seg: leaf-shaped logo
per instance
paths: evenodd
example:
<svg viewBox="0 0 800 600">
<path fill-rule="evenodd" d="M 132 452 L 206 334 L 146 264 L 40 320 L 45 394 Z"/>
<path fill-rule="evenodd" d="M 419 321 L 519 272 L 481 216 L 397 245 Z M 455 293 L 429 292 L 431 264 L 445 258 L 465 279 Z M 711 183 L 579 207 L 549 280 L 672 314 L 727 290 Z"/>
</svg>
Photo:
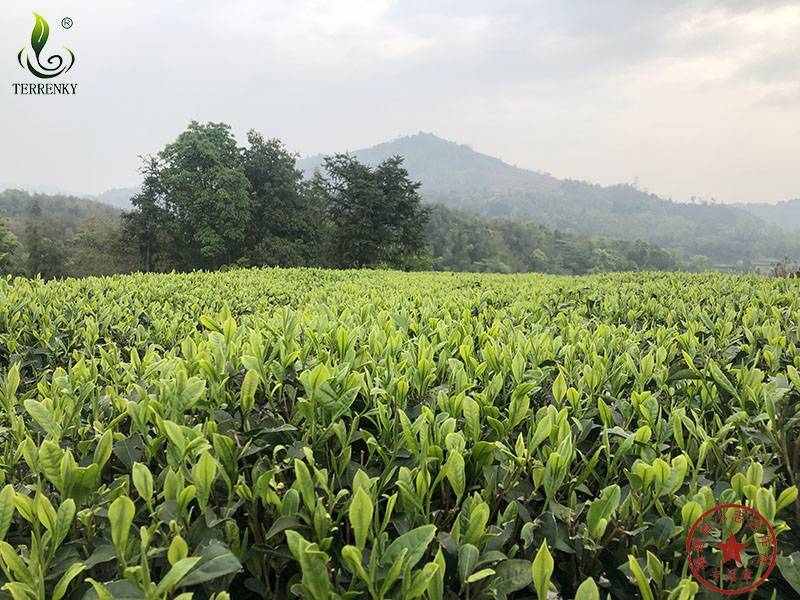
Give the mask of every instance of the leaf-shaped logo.
<svg viewBox="0 0 800 600">
<path fill-rule="evenodd" d="M 40 54 L 44 47 L 49 36 L 49 26 L 46 20 L 38 14 L 34 13 L 36 20 L 31 37 L 31 45 L 34 51 L 38 61 L 40 57 Z"/>
<path fill-rule="evenodd" d="M 65 48 L 68 54 L 69 62 L 65 62 L 64 58 L 60 55 L 53 55 L 43 61 L 42 53 L 49 37 L 49 26 L 46 20 L 39 14 L 33 13 L 36 19 L 31 36 L 31 45 L 35 58 L 35 66 L 31 61 L 30 55 L 26 51 L 24 46 L 18 54 L 18 61 L 21 66 L 28 69 L 34 76 L 44 79 L 54 78 L 70 70 L 75 62 L 75 55 L 69 48 Z M 25 55 L 25 60 L 23 63 L 23 55 Z"/>
</svg>

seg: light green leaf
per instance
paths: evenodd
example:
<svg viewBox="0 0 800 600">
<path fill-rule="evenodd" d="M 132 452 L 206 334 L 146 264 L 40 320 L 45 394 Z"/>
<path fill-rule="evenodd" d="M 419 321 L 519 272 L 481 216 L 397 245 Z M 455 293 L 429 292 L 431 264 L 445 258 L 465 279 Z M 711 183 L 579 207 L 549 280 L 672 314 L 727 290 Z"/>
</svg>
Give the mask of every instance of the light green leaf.
<svg viewBox="0 0 800 600">
<path fill-rule="evenodd" d="M 69 498 L 61 503 L 57 512 L 55 527 L 55 531 L 53 535 L 53 542 L 56 547 L 60 545 L 62 541 L 66 538 L 72 525 L 76 512 L 76 505 L 73 499 Z"/>
<path fill-rule="evenodd" d="M 354 533 L 356 544 L 359 549 L 364 549 L 369 531 L 373 515 L 373 504 L 371 499 L 363 488 L 358 488 L 351 502 L 348 513 L 348 518 Z"/>
<path fill-rule="evenodd" d="M 471 584 L 484 579 L 490 576 L 495 574 L 495 570 L 490 568 L 485 568 L 472 574 L 466 579 L 466 583 Z"/>
<path fill-rule="evenodd" d="M 532 564 L 532 578 L 537 595 L 538 600 L 546 600 L 550 581 L 554 568 L 554 561 L 549 551 L 546 540 L 544 540 L 541 545 L 536 555 Z"/>
<path fill-rule="evenodd" d="M 113 449 L 113 433 L 111 429 L 107 429 L 101 437 L 95 449 L 93 462 L 98 465 L 102 469 L 110 457 Z"/>
<path fill-rule="evenodd" d="M 15 498 L 16 494 L 14 488 L 11 484 L 7 484 L 0 492 L 0 540 L 4 540 L 12 521 L 15 509 Z"/>
<path fill-rule="evenodd" d="M 34 578 L 30 571 L 25 563 L 12 546 L 4 541 L 0 541 L 0 557 L 7 567 L 13 574 L 16 580 L 30 586 L 34 586 Z"/>
<path fill-rule="evenodd" d="M 135 513 L 135 506 L 132 500 L 126 496 L 120 496 L 111 504 L 108 510 L 108 517 L 110 521 L 111 527 L 112 540 L 116 549 L 119 558 L 124 561 L 130 529 Z"/>
<path fill-rule="evenodd" d="M 49 499 L 44 494 L 38 493 L 34 500 L 34 504 L 36 509 L 36 513 L 40 521 L 52 535 L 56 527 L 57 514 Z"/>
<path fill-rule="evenodd" d="M 24 401 L 24 407 L 34 420 L 47 434 L 51 435 L 57 439 L 61 437 L 62 431 L 60 426 L 56 421 L 53 415 L 47 407 L 42 403 L 33 399 L 28 399 Z"/>
<path fill-rule="evenodd" d="M 317 544 L 310 543 L 295 531 L 287 530 L 285 533 L 290 550 L 295 558 L 301 564 L 302 576 L 302 585 L 308 595 L 315 600 L 328 600 L 330 593 L 330 581 L 327 568 L 328 556 L 319 550 Z"/>
<path fill-rule="evenodd" d="M 147 466 L 137 462 L 133 464 L 132 471 L 132 478 L 134 486 L 141 498 L 147 502 L 149 502 L 153 495 L 153 478 L 151 473 Z"/>
<path fill-rule="evenodd" d="M 66 593 L 70 582 L 79 574 L 84 571 L 86 567 L 83 563 L 73 563 L 65 572 L 59 580 L 53 590 L 52 600 L 60 600 Z"/>
<path fill-rule="evenodd" d="M 308 467 L 300 459 L 295 459 L 294 466 L 296 481 L 297 485 L 305 506 L 309 513 L 313 513 L 314 508 L 316 504 L 316 496 L 314 490 L 314 484 Z"/>
<path fill-rule="evenodd" d="M 599 591 L 596 584 L 590 576 L 578 587 L 574 600 L 600 600 Z"/>
<path fill-rule="evenodd" d="M 456 502 L 459 503 L 464 493 L 466 484 L 465 469 L 465 465 L 463 457 L 457 449 L 452 449 L 450 453 L 447 463 L 445 467 L 446 476 L 452 488 L 456 495 Z"/>
<path fill-rule="evenodd" d="M 200 557 L 190 557 L 179 560 L 171 567 L 169 572 L 164 576 L 158 584 L 155 592 L 157 596 L 162 596 L 172 591 L 181 581 L 186 575 L 201 559 Z"/>
<path fill-rule="evenodd" d="M 628 565 L 635 579 L 642 599 L 645 600 L 655 600 L 648 580 L 635 557 L 632 555 L 628 555 Z"/>
<path fill-rule="evenodd" d="M 422 569 L 417 571 L 413 577 L 406 596 L 410 600 L 420 597 L 425 594 L 429 583 L 434 578 L 438 571 L 439 565 L 434 562 L 428 562 Z"/>
<path fill-rule="evenodd" d="M 460 546 L 458 552 L 458 565 L 459 577 L 462 582 L 466 581 L 473 571 L 478 562 L 479 554 L 480 554 L 478 548 L 471 544 L 467 543 Z"/>
<path fill-rule="evenodd" d="M 209 499 L 213 484 L 217 474 L 217 462 L 208 451 L 204 451 L 198 461 L 192 469 L 192 479 L 197 489 L 198 501 L 202 510 L 204 510 Z"/>
<path fill-rule="evenodd" d="M 241 389 L 241 404 L 242 410 L 245 414 L 249 414 L 252 410 L 254 406 L 254 399 L 260 380 L 257 372 L 251 369 L 246 372 L 244 377 Z"/>
<path fill-rule="evenodd" d="M 18 582 L 9 582 L 3 585 L 2 589 L 9 592 L 14 600 L 39 600 L 39 596 L 30 585 Z"/>
<path fill-rule="evenodd" d="M 169 563 L 173 565 L 188 556 L 188 546 L 183 537 L 179 535 L 175 535 L 168 549 L 168 553 L 167 554 Z"/>
<path fill-rule="evenodd" d="M 563 375 L 559 370 L 559 372 L 553 383 L 552 387 L 552 391 L 556 404 L 560 404 L 566 394 L 567 386 Z"/>
</svg>

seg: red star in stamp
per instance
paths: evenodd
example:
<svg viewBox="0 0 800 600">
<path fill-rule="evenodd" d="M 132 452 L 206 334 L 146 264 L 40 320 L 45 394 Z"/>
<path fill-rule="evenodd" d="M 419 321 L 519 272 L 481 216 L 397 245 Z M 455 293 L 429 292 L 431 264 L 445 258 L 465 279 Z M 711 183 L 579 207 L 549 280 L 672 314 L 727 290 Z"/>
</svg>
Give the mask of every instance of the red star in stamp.
<svg viewBox="0 0 800 600">
<path fill-rule="evenodd" d="M 743 594 L 756 588 L 767 579 L 775 565 L 777 549 L 777 541 L 770 523 L 755 509 L 742 505 L 729 504 L 715 507 L 703 513 L 690 528 L 686 543 L 688 564 L 693 576 L 707 589 L 725 595 Z M 754 557 L 759 569 L 755 572 L 747 556 Z M 731 527 L 739 530 L 737 535 L 730 531 Z M 744 569 L 746 561 L 749 566 Z"/>
</svg>

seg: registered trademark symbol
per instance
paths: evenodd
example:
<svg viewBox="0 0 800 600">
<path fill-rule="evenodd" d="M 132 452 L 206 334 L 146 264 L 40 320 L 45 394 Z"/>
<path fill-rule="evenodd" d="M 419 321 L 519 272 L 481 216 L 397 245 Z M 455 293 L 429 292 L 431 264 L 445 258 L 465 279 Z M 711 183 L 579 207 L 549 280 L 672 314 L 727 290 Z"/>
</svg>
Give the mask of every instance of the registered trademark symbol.
<svg viewBox="0 0 800 600">
<path fill-rule="evenodd" d="M 70 17 L 66 17 L 62 19 L 61 23 L 63 28 L 67 29 L 71 28 L 73 24 L 73 20 Z"/>
</svg>

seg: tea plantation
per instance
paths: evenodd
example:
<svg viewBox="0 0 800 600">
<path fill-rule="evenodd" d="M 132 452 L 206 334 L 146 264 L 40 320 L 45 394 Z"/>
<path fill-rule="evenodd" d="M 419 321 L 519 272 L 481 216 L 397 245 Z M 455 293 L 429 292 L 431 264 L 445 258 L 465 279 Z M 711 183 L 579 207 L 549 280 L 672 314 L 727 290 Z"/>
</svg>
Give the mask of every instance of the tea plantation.
<svg viewBox="0 0 800 600">
<path fill-rule="evenodd" d="M 742 567 L 755 582 L 771 567 L 768 579 L 742 598 L 792 598 L 800 595 L 800 506 L 797 486 L 800 470 L 800 284 L 795 280 L 706 275 L 625 274 L 587 277 L 523 276 L 310 270 L 245 270 L 220 273 L 121 276 L 46 282 L 21 278 L 0 280 L 0 586 L 5 597 L 29 598 L 429 598 L 617 598 L 678 599 L 723 597 L 703 587 L 689 568 L 686 541 L 693 522 L 719 504 L 743 504 L 761 513 L 777 536 L 777 564 L 759 560 L 760 547 L 740 522 L 729 518 L 714 534 L 743 540 Z M 724 591 L 743 587 L 723 569 L 715 574 L 704 573 Z M 722 561 L 712 548 L 708 568 Z"/>
</svg>

